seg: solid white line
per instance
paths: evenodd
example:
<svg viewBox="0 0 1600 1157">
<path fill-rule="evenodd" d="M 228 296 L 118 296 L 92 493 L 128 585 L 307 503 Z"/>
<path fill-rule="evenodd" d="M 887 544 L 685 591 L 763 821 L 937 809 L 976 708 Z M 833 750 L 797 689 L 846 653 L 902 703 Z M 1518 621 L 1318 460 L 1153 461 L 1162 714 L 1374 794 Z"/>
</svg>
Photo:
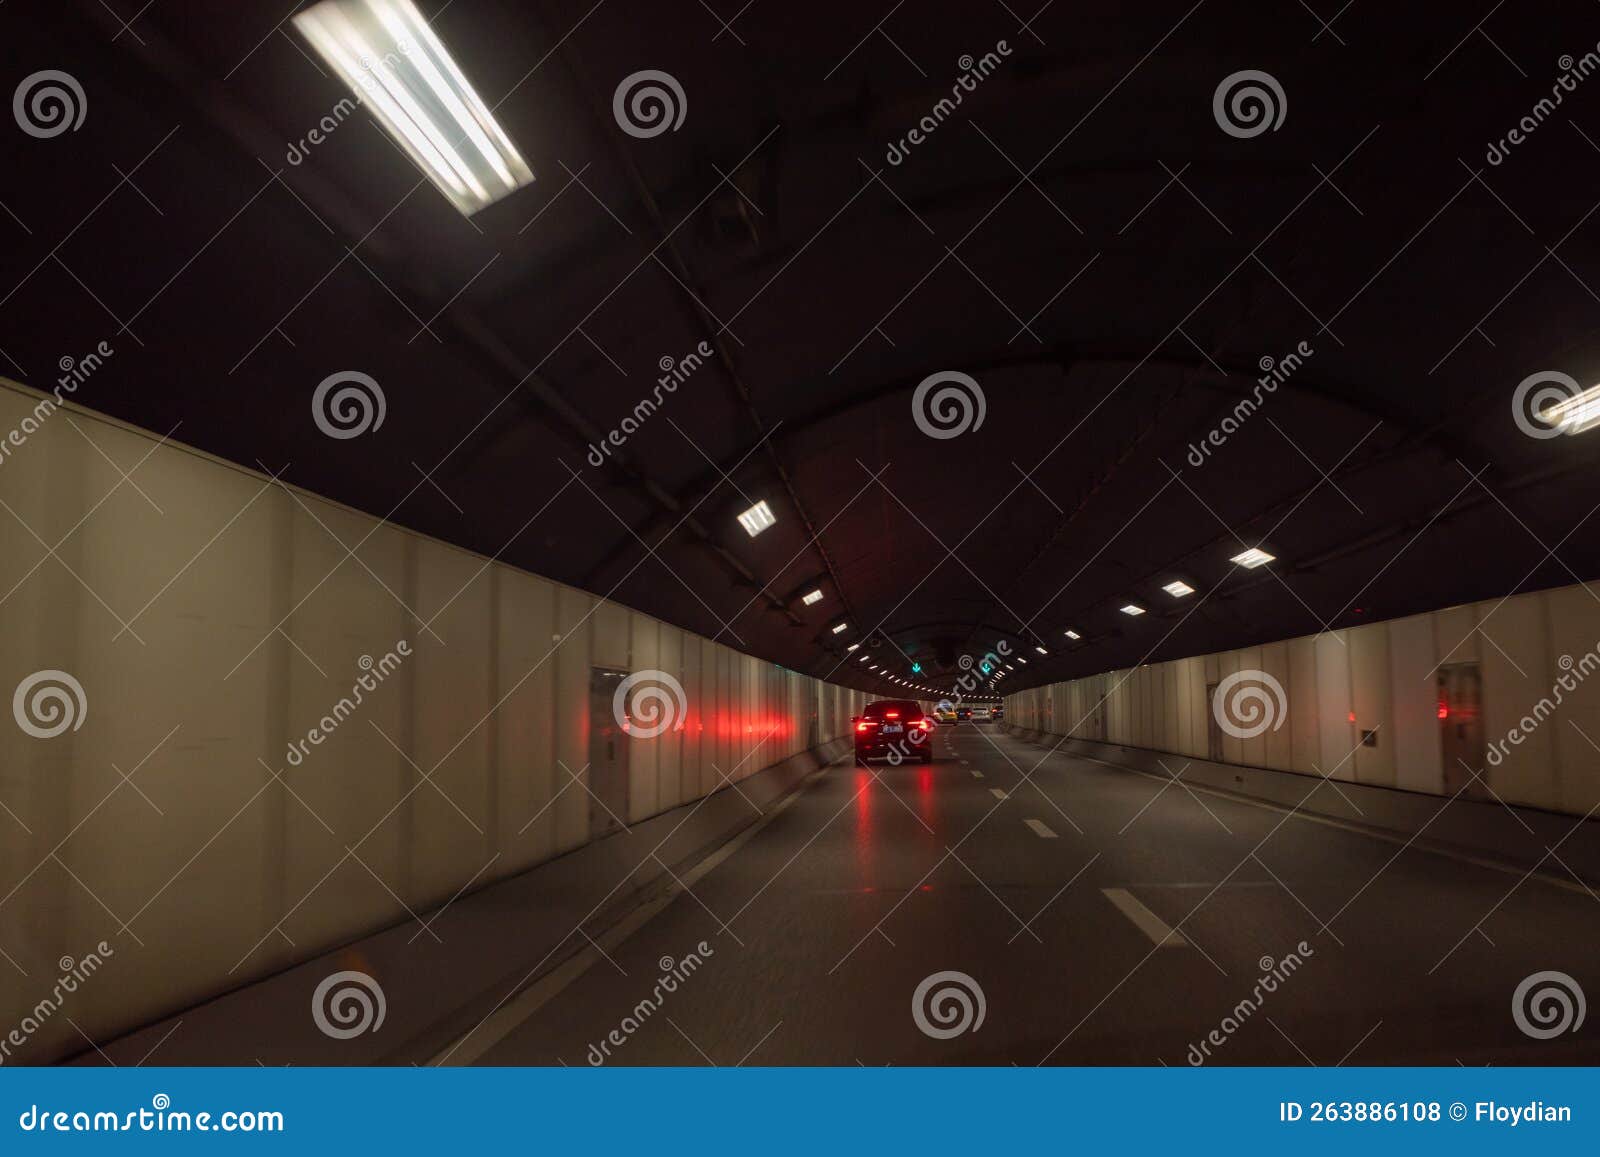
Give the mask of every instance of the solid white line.
<svg viewBox="0 0 1600 1157">
<path fill-rule="evenodd" d="M 1175 931 L 1127 890 L 1122 888 L 1102 889 L 1103 894 L 1142 932 L 1158 947 L 1185 947 L 1188 943 L 1181 934 Z"/>
<path fill-rule="evenodd" d="M 672 881 L 662 895 L 640 907 L 598 936 L 591 943 L 512 998 L 465 1036 L 458 1039 L 426 1063 L 429 1068 L 449 1064 L 463 1066 L 474 1064 L 539 1010 L 630 937 L 698 881 L 750 841 L 796 801 L 828 771 L 838 760 L 802 779 L 784 798 L 748 827 L 679 876 L 684 886 Z"/>
<path fill-rule="evenodd" d="M 1043 839 L 1055 839 L 1059 836 L 1039 819 L 1029 818 L 1023 821 L 1036 835 Z"/>
<path fill-rule="evenodd" d="M 1008 798 L 1007 793 L 1001 789 L 997 788 L 991 788 L 990 790 L 992 795 L 998 800 L 1004 801 Z"/>
</svg>

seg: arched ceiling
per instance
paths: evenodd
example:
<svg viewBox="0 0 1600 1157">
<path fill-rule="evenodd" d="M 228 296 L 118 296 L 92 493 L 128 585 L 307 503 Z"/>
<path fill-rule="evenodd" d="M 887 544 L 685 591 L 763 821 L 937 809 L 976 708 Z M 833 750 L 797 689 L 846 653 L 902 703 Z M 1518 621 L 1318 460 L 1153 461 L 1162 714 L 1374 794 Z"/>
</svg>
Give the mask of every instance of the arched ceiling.
<svg viewBox="0 0 1600 1157">
<path fill-rule="evenodd" d="M 108 342 L 116 353 L 75 399 L 409 526 L 602 594 L 791 668 L 885 691 L 870 666 L 938 687 L 1004 638 L 1024 656 L 1002 689 L 1322 630 L 1596 575 L 1600 435 L 1531 439 L 1512 417 L 1516 384 L 1546 369 L 1594 382 L 1600 353 L 1600 80 L 1576 77 L 1600 38 L 1600 8 L 1575 0 L 1519 8 L 1166 2 L 1135 5 L 869 4 L 509 0 L 420 4 L 534 169 L 536 183 L 466 219 L 430 186 L 360 109 L 307 143 L 343 97 L 276 6 L 12 0 L 0 9 L 6 84 L 51 67 L 80 80 L 89 112 L 78 131 L 40 140 L 4 126 L 0 229 L 0 373 L 49 389 L 57 362 Z M 384 426 L 347 442 L 321 435 L 309 407 L 317 383 L 343 369 L 372 375 L 388 402 Z M 645 140 L 621 132 L 611 106 L 617 84 L 642 68 L 670 72 L 687 96 L 681 128 Z M 1212 97 L 1223 77 L 1247 68 L 1271 73 L 1286 95 L 1281 126 L 1244 139 L 1219 128 Z M 984 395 L 984 422 L 955 438 L 928 437 L 912 418 L 918 383 L 950 370 L 971 375 Z M 598 467 L 589 452 L 653 393 L 663 360 L 711 352 Z M 994 51 L 999 64 L 917 143 L 907 136 L 955 87 L 965 59 Z M 766 500 L 777 525 L 750 539 L 735 515 Z M 1300 365 L 1264 394 L 1261 365 L 1300 351 Z M 1534 128 L 1491 164 L 1486 152 L 1527 117 Z M 1258 571 L 1228 561 L 1259 544 L 1279 561 Z M 1177 578 L 1197 592 L 1175 600 L 1160 588 Z"/>
</svg>

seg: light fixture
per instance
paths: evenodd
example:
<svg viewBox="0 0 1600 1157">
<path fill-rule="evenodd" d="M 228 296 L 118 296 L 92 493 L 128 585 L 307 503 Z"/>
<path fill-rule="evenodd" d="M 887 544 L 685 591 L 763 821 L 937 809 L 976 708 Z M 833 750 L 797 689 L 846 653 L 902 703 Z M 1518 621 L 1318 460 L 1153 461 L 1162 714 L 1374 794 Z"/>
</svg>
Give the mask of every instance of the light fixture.
<svg viewBox="0 0 1600 1157">
<path fill-rule="evenodd" d="M 462 214 L 470 215 L 534 180 L 530 168 L 411 0 L 324 0 L 292 17 L 297 29 L 365 104 L 400 147 Z"/>
<path fill-rule="evenodd" d="M 820 588 L 816 588 L 803 595 L 801 600 L 803 605 L 810 606 L 820 601 L 824 597 L 823 592 Z"/>
<path fill-rule="evenodd" d="M 1036 644 L 1035 649 L 1038 654 L 1043 655 L 1048 655 L 1049 653 L 1045 647 Z"/>
<path fill-rule="evenodd" d="M 1131 603 L 1120 608 L 1121 612 L 1130 616 L 1138 616 L 1146 613 L 1144 608 Z"/>
<path fill-rule="evenodd" d="M 859 661 L 864 662 L 871 658 L 870 653 L 861 656 Z"/>
<path fill-rule="evenodd" d="M 1194 594 L 1194 588 L 1181 580 L 1175 580 L 1164 585 L 1162 589 L 1171 596 L 1179 598 Z"/>
<path fill-rule="evenodd" d="M 853 643 L 847 646 L 847 653 L 855 650 L 859 648 L 860 644 L 858 643 Z"/>
<path fill-rule="evenodd" d="M 1026 665 L 1028 661 L 1024 658 L 1020 656 L 1016 656 L 1016 661 L 1021 664 Z"/>
<path fill-rule="evenodd" d="M 1068 639 L 1076 641 L 1081 639 L 1081 635 L 1073 629 L 1067 629 L 1064 633 Z"/>
<path fill-rule="evenodd" d="M 1254 569 L 1274 560 L 1276 557 L 1257 548 L 1251 548 L 1233 557 L 1229 561 L 1246 568 Z"/>
<path fill-rule="evenodd" d="M 738 515 L 738 520 L 750 536 L 754 537 L 775 524 L 776 519 L 767 503 L 763 500 Z"/>
<path fill-rule="evenodd" d="M 1600 423 L 1600 385 L 1596 385 L 1541 411 L 1538 417 L 1566 434 L 1573 435 L 1584 432 Z"/>
<path fill-rule="evenodd" d="M 842 621 L 832 626 L 832 634 L 838 634 L 847 630 L 849 626 L 848 622 Z"/>
</svg>

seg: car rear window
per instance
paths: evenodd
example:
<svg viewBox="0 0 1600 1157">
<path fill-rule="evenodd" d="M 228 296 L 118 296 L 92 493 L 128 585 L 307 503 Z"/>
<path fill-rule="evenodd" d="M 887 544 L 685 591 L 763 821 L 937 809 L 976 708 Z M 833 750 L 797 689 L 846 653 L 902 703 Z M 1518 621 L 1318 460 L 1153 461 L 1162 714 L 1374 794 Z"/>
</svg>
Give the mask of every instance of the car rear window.
<svg viewBox="0 0 1600 1157">
<path fill-rule="evenodd" d="M 921 717 L 921 709 L 917 703 L 909 701 L 879 701 L 868 705 L 864 711 L 867 718 L 879 719 L 884 717 L 887 712 L 895 710 L 902 718 Z"/>
</svg>

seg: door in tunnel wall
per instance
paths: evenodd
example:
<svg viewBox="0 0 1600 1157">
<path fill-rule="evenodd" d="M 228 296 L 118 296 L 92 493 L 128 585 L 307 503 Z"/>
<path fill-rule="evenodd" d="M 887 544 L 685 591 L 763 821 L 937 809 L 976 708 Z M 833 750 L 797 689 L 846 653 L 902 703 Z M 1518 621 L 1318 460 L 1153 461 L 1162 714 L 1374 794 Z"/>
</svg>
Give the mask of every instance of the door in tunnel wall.
<svg viewBox="0 0 1600 1157">
<path fill-rule="evenodd" d="M 1465 798 L 1488 798 L 1483 716 L 1481 670 L 1478 661 L 1447 664 L 1440 668 L 1437 676 L 1439 721 L 1443 761 L 1444 789 L 1448 795 L 1459 791 Z"/>
<path fill-rule="evenodd" d="M 590 793 L 590 837 L 598 838 L 622 827 L 629 803 L 629 738 L 617 717 L 614 701 L 618 688 L 627 676 L 627 671 L 597 667 L 591 671 L 588 768 L 587 774 Z"/>
</svg>

